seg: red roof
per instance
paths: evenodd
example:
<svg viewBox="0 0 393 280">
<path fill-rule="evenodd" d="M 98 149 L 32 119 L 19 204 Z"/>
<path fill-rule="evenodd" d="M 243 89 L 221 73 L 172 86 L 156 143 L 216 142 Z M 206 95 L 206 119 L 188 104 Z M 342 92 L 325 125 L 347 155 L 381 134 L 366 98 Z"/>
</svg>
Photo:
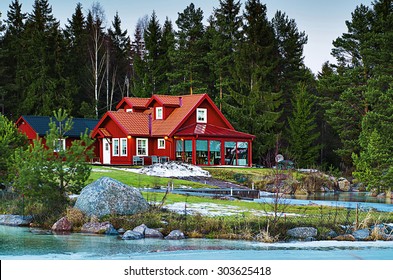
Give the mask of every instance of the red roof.
<svg viewBox="0 0 393 280">
<path fill-rule="evenodd" d="M 182 102 L 183 96 L 178 96 L 160 95 L 153 95 L 147 103 L 146 106 L 149 107 L 149 106 L 153 101 L 157 101 L 161 106 L 176 107 L 180 107 Z"/>
<path fill-rule="evenodd" d="M 146 108 L 147 102 L 150 101 L 150 98 L 146 98 L 128 97 L 124 97 L 119 103 L 116 107 L 117 110 L 125 103 L 129 105 L 131 107 L 142 108 Z"/>
<path fill-rule="evenodd" d="M 108 111 L 102 118 L 95 128 L 91 137 L 95 137 L 98 133 L 105 137 L 112 135 L 107 129 L 103 130 L 101 126 L 103 122 L 109 118 L 115 122 L 126 135 L 141 136 L 146 136 L 150 135 L 149 126 L 149 121 L 150 115 L 143 113 L 139 113 L 133 112 L 133 113 L 122 111 Z"/>
<path fill-rule="evenodd" d="M 128 135 L 162 137 L 167 136 L 171 137 L 175 135 L 183 136 L 190 135 L 199 135 L 241 138 L 255 138 L 255 136 L 249 134 L 236 131 L 224 116 L 207 94 L 195 94 L 191 95 L 178 96 L 154 95 L 145 103 L 146 97 L 138 101 L 138 98 L 125 98 L 129 101 L 121 101 L 124 102 L 131 102 L 135 106 L 140 106 L 144 105 L 146 109 L 143 113 L 119 111 L 113 112 L 107 112 L 97 125 L 93 134 L 93 138 L 98 132 L 101 136 L 110 135 L 110 131 L 100 131 L 99 129 L 106 118 L 111 118 L 117 124 L 124 133 Z M 224 122 L 226 127 L 222 127 L 206 124 L 194 124 L 186 128 L 179 130 L 200 105 L 204 101 L 208 101 Z M 176 107 L 165 120 L 152 120 L 153 109 L 148 107 L 154 102 L 158 102 L 162 106 Z"/>
<path fill-rule="evenodd" d="M 244 138 L 246 139 L 255 138 L 255 136 L 250 134 L 245 133 L 236 131 L 236 130 L 220 127 L 208 124 L 196 124 L 189 126 L 180 130 L 176 133 L 176 136 L 194 136 L 196 135 L 201 136 L 218 137 L 223 138 L 221 137 L 230 138 Z"/>
<path fill-rule="evenodd" d="M 199 104 L 202 102 L 205 96 L 204 94 L 197 94 L 193 95 L 182 96 L 182 106 L 176 109 L 164 120 L 153 120 L 153 129 L 152 134 L 158 136 L 172 136 L 176 131 L 189 114 L 191 114 L 197 106 Z"/>
</svg>

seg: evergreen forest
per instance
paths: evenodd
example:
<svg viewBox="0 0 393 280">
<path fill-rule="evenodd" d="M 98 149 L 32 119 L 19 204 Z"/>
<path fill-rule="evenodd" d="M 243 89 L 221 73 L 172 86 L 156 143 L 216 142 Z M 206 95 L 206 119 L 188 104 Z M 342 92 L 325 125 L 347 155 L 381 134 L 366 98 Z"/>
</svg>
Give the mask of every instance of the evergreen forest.
<svg viewBox="0 0 393 280">
<path fill-rule="evenodd" d="M 370 6 L 358 5 L 345 22 L 347 31 L 333 41 L 332 54 L 337 62 L 321 64 L 321 71 L 314 75 L 304 63 L 303 49 L 308 39 L 306 33 L 298 29 L 295 19 L 291 19 L 284 11 L 277 11 L 272 19 L 267 16 L 268 7 L 260 0 L 219 0 L 211 15 L 207 15 L 192 3 L 179 12 L 177 19 L 159 22 L 156 13 L 140 18 L 132 31 L 123 28 L 121 19 L 117 13 L 106 27 L 104 23 L 105 12 L 99 2 L 93 2 L 90 8 L 77 4 L 73 13 L 65 23 L 60 23 L 54 14 L 49 0 L 36 0 L 29 13 L 22 12 L 22 1 L 12 0 L 7 11 L 0 11 L 0 109 L 8 119 L 15 120 L 21 115 L 50 115 L 61 107 L 74 117 L 100 118 L 106 111 L 115 109 L 116 104 L 125 96 L 149 97 L 153 94 L 166 94 L 173 95 L 207 93 L 237 130 L 257 135 L 253 145 L 253 163 L 269 167 L 275 164 L 275 155 L 279 153 L 294 161 L 298 167 L 338 170 L 351 174 L 369 186 L 376 186 L 388 189 L 393 182 L 393 76 L 393 0 L 375 0 Z"/>
</svg>

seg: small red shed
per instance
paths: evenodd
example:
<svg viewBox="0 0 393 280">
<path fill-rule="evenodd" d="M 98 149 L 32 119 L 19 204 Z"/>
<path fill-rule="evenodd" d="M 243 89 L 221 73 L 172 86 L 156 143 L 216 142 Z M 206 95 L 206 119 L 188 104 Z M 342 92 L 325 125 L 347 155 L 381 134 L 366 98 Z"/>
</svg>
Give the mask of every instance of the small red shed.
<svg viewBox="0 0 393 280">
<path fill-rule="evenodd" d="M 25 133 L 31 145 L 35 139 L 42 138 L 45 145 L 45 142 L 44 138 L 49 130 L 49 125 L 52 118 L 48 116 L 41 116 L 23 115 L 16 121 L 16 125 L 20 132 Z M 97 124 L 98 120 L 94 119 L 76 118 L 72 118 L 73 124 L 72 129 L 65 134 L 66 138 L 64 139 L 59 139 L 59 145 L 61 145 L 64 150 L 72 145 L 72 141 L 80 139 L 80 135 L 86 131 L 87 128 L 87 133 L 91 133 L 91 132 Z M 98 151 L 97 147 L 95 147 L 95 151 Z M 98 157 L 98 153 L 96 153 L 96 157 Z"/>
<path fill-rule="evenodd" d="M 153 95 L 150 99 L 140 98 L 124 98 L 117 106 L 118 111 L 111 111 L 106 113 L 97 124 L 92 133 L 92 137 L 97 139 L 101 164 L 148 164 L 162 161 L 173 160 L 186 162 L 197 165 L 219 165 L 252 166 L 252 142 L 255 136 L 245 133 L 236 131 L 207 94 L 195 94 L 179 96 Z"/>
</svg>

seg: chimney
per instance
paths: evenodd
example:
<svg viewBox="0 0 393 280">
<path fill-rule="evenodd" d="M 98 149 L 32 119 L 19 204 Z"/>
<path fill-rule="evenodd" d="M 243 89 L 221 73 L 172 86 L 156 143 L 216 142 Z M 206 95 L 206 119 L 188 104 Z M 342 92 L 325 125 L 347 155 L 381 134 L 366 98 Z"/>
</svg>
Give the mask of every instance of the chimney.
<svg viewBox="0 0 393 280">
<path fill-rule="evenodd" d="M 183 103 L 182 97 L 180 95 L 179 100 L 179 106 L 182 107 Z"/>
<path fill-rule="evenodd" d="M 150 113 L 148 116 L 148 124 L 149 134 L 151 137 L 152 131 L 152 116 Z"/>
</svg>

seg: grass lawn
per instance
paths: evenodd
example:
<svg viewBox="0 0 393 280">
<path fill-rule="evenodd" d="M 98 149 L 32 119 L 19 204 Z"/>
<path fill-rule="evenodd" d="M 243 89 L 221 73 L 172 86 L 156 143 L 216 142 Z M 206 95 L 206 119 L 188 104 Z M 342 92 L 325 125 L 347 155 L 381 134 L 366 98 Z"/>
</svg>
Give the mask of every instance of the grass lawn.
<svg viewBox="0 0 393 280">
<path fill-rule="evenodd" d="M 117 180 L 125 184 L 138 188 L 153 188 L 162 186 L 166 186 L 173 183 L 174 187 L 177 188 L 184 186 L 195 188 L 208 188 L 212 186 L 199 183 L 176 179 L 159 177 L 146 175 L 123 170 L 121 168 L 117 168 L 101 167 L 93 166 L 91 174 L 89 178 L 88 183 L 90 183 L 102 177 L 109 177 Z"/>
</svg>

